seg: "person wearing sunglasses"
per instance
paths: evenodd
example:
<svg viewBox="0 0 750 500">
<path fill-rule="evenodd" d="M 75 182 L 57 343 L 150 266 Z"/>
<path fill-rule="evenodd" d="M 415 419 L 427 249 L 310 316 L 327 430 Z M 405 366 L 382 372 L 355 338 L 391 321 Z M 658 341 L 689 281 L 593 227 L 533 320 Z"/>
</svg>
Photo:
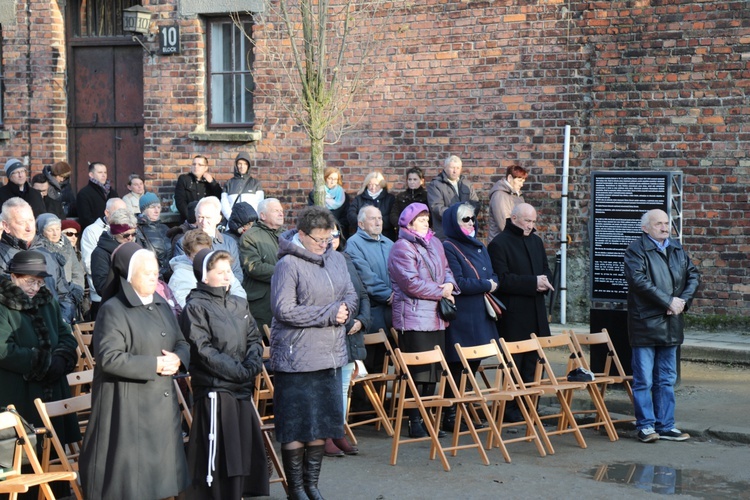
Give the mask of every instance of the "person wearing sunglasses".
<svg viewBox="0 0 750 500">
<path fill-rule="evenodd" d="M 114 250 L 122 244 L 135 241 L 137 221 L 135 216 L 126 208 L 114 211 L 109 218 L 109 229 L 103 232 L 100 237 L 96 247 L 93 251 L 91 257 L 91 277 L 95 290 L 100 297 L 105 288 L 110 270 L 111 256 Z M 92 321 L 96 317 L 92 314 Z"/>
<path fill-rule="evenodd" d="M 493 340 L 499 340 L 495 320 L 488 315 L 485 304 L 485 293 L 496 291 L 498 278 L 492 269 L 491 261 L 486 247 L 476 236 L 476 218 L 474 206 L 468 203 L 457 203 L 448 208 L 443 215 L 443 230 L 446 237 L 443 244 L 447 261 L 461 292 L 456 298 L 457 316 L 446 328 L 445 355 L 452 375 L 458 387 L 461 376 L 462 364 L 454 346 L 457 342 L 463 347 L 483 345 Z M 442 431 L 453 432 L 455 427 L 456 407 L 450 407 L 443 412 Z M 472 369 L 476 374 L 480 363 L 472 361 Z M 449 385 L 445 390 L 450 393 Z"/>
</svg>

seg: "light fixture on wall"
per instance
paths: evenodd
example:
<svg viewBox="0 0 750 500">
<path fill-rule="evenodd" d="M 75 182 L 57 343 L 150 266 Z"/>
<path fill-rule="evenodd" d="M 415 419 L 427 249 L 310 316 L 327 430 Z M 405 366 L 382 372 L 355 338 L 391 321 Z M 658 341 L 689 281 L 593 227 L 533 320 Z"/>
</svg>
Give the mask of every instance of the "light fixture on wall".
<svg viewBox="0 0 750 500">
<path fill-rule="evenodd" d="M 138 35 L 142 35 L 146 37 L 150 36 L 150 24 L 152 16 L 152 12 L 140 5 L 136 5 L 129 8 L 123 9 L 123 31 L 132 33 L 132 40 L 139 43 L 150 56 L 154 56 L 155 52 L 146 47 L 142 40 Z"/>
</svg>

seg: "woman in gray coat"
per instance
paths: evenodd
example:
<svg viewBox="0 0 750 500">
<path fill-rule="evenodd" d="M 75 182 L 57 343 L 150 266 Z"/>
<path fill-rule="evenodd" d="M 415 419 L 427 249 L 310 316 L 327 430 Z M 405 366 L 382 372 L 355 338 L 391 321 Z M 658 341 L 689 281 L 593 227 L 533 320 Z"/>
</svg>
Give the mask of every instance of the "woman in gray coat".
<svg viewBox="0 0 750 500">
<path fill-rule="evenodd" d="M 317 205 L 301 209 L 296 229 L 282 234 L 279 240 L 279 258 L 271 282 L 271 308 L 273 316 L 271 332 L 271 367 L 274 371 L 274 403 L 276 439 L 282 444 L 282 458 L 287 479 L 289 499 L 322 498 L 317 487 L 326 438 L 343 438 L 343 409 L 341 401 L 342 368 L 348 361 L 345 339 L 347 322 L 357 314 L 358 298 L 351 281 L 344 256 L 333 250 L 331 244 L 335 221 L 330 211 Z"/>
<path fill-rule="evenodd" d="M 171 376 L 189 365 L 189 347 L 168 304 L 155 291 L 158 280 L 158 264 L 154 254 L 134 243 L 124 243 L 113 253 L 112 278 L 104 293 L 93 336 L 94 357 L 96 361 L 92 391 L 92 410 L 80 458 L 81 481 L 86 498 L 111 500 L 160 499 L 175 496 L 187 487 L 189 481 L 181 429 L 180 411 Z"/>
</svg>

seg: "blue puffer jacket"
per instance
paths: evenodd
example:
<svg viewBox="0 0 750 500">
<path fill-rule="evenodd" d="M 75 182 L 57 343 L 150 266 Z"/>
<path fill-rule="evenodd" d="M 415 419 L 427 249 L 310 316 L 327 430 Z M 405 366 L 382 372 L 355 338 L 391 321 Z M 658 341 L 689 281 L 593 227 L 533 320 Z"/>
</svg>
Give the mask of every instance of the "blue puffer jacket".
<svg viewBox="0 0 750 500">
<path fill-rule="evenodd" d="M 392 303 L 392 313 L 393 325 L 397 330 L 418 331 L 433 331 L 444 330 L 449 324 L 438 315 L 438 304 L 443 295 L 439 284 L 448 283 L 454 284 L 454 294 L 458 294 L 458 288 L 447 262 L 441 242 L 433 235 L 429 239 L 421 237 L 402 227 L 399 234 L 399 239 L 395 242 L 388 259 L 388 268 L 391 279 L 394 296 Z"/>
<path fill-rule="evenodd" d="M 345 326 L 335 321 L 341 303 L 345 303 L 351 315 L 357 315 L 359 299 L 352 283 L 344 256 L 329 247 L 323 255 L 314 254 L 294 241 L 297 229 L 284 232 L 279 239 L 279 258 L 271 282 L 271 309 L 273 316 L 271 331 L 271 367 L 274 371 L 289 372 L 309 372 L 341 367 L 349 362 L 345 341 Z"/>
</svg>

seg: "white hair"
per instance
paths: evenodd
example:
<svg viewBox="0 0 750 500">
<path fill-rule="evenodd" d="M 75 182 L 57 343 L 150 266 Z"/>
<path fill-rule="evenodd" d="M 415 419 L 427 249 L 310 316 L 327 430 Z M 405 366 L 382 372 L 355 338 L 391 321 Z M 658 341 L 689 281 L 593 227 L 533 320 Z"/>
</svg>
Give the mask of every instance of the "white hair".
<svg viewBox="0 0 750 500">
<path fill-rule="evenodd" d="M 195 208 L 196 215 L 199 211 L 200 207 L 204 206 L 204 205 L 212 207 L 216 214 L 221 214 L 221 203 L 217 197 L 213 196 L 208 196 L 199 200 Z"/>
</svg>

